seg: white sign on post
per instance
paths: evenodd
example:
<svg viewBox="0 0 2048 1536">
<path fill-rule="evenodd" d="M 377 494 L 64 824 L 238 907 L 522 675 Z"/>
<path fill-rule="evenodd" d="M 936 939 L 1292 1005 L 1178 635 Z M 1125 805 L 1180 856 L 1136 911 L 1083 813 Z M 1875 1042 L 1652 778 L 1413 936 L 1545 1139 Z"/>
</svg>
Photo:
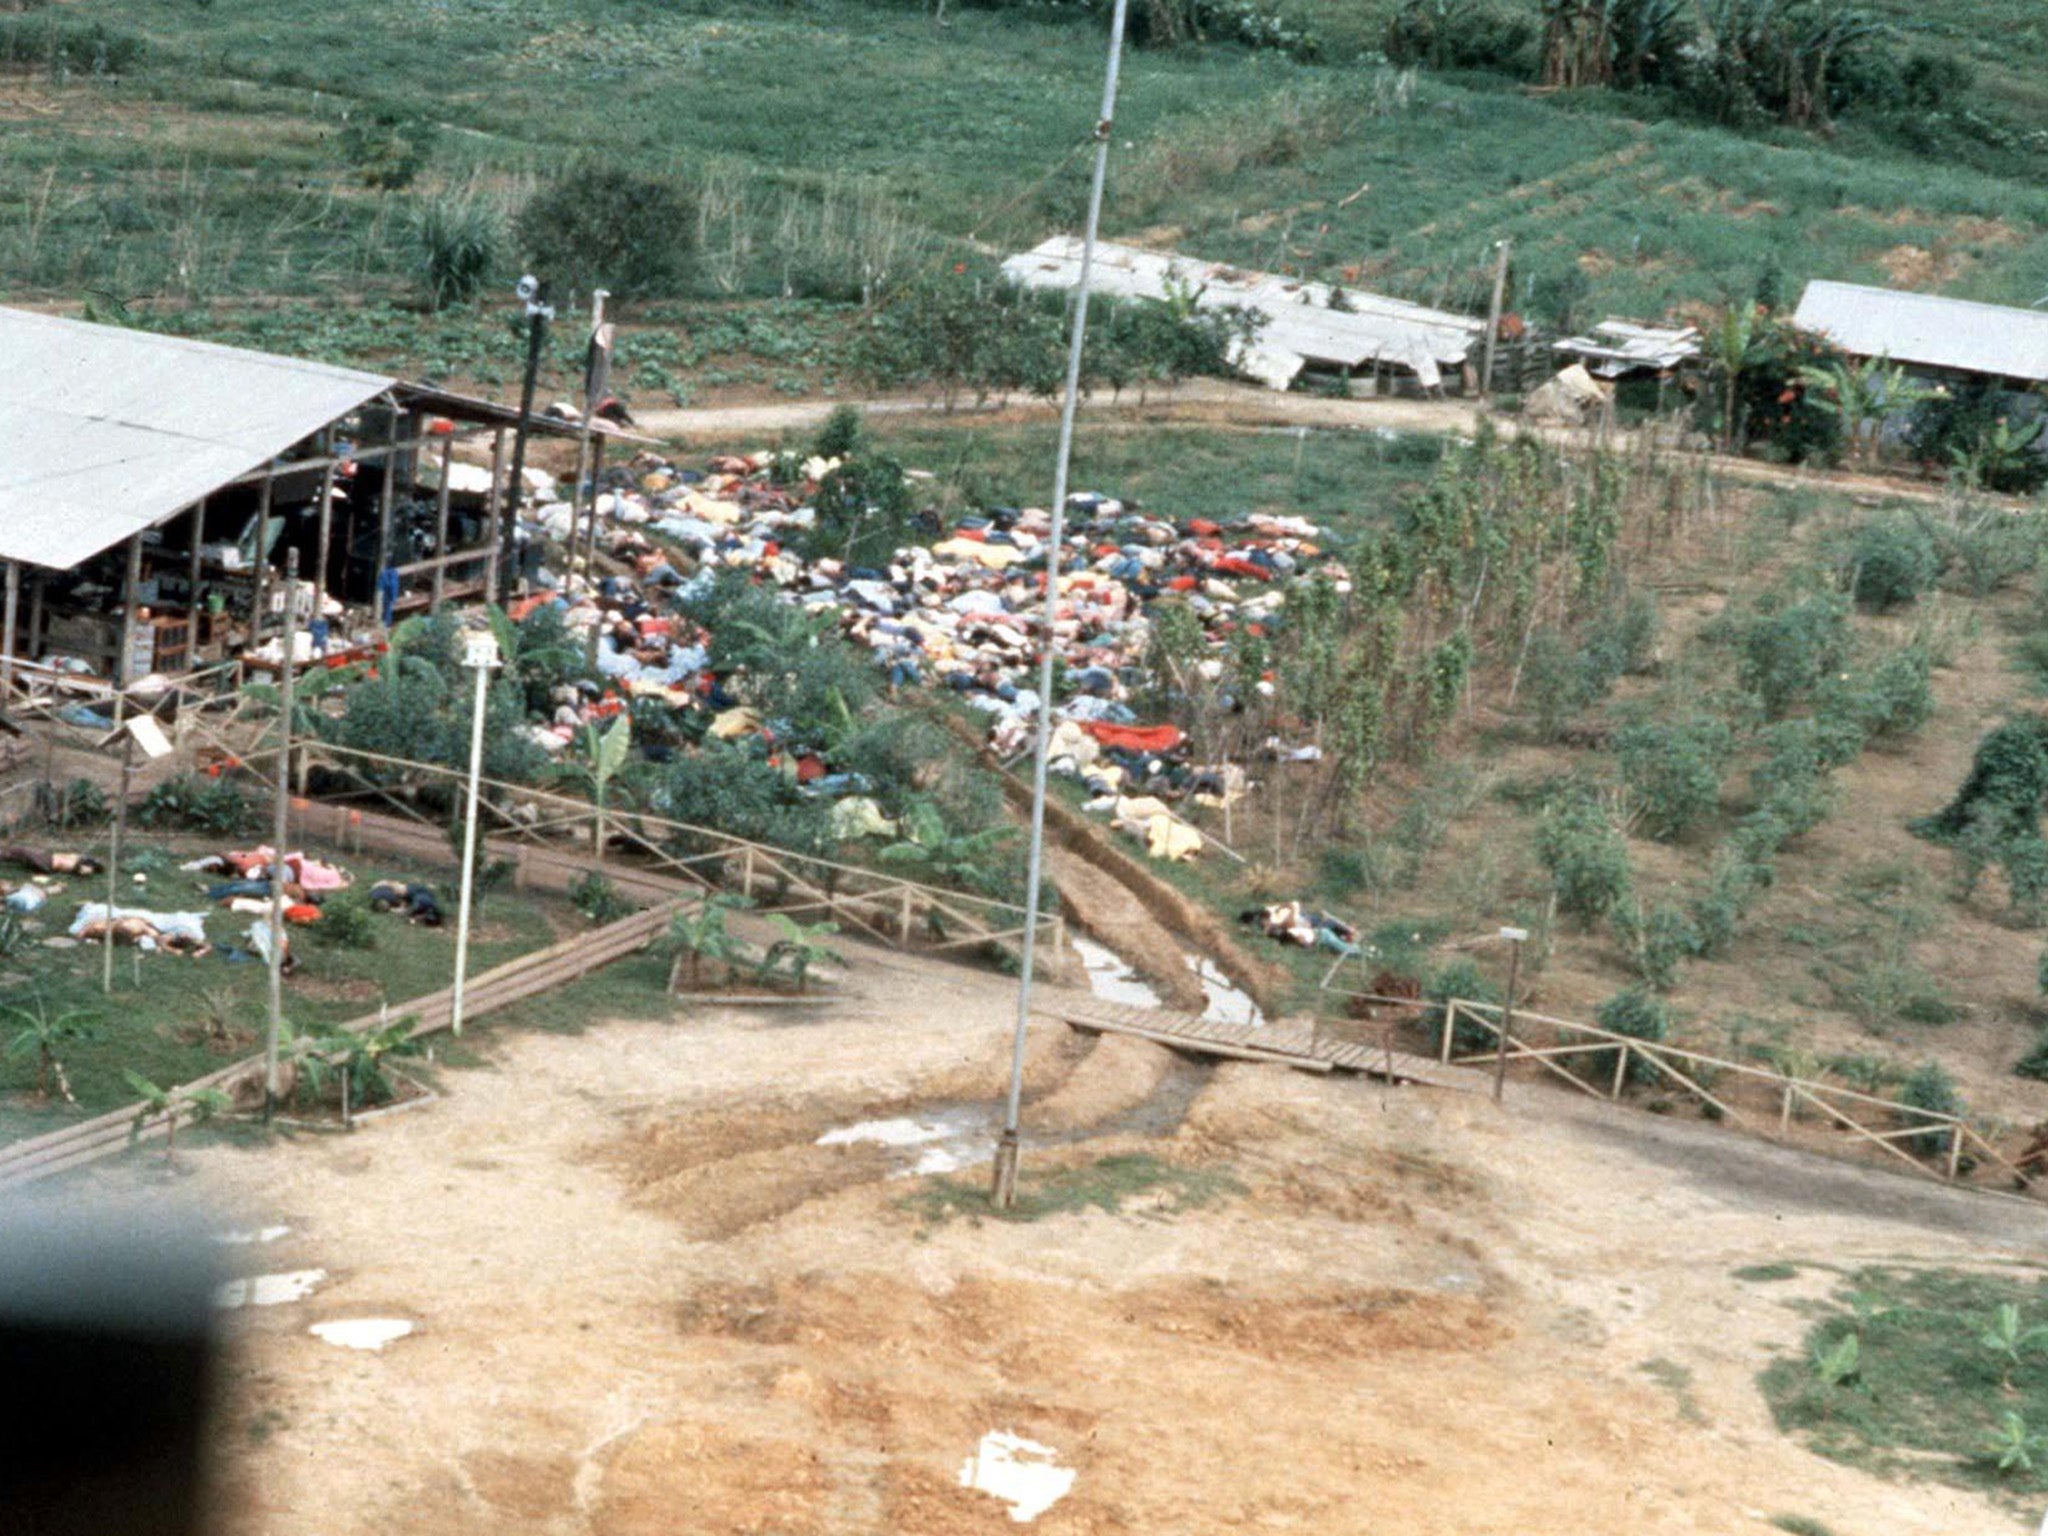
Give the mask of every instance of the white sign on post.
<svg viewBox="0 0 2048 1536">
<path fill-rule="evenodd" d="M 158 759 L 170 755 L 174 749 L 158 721 L 152 715 L 136 715 L 125 720 L 125 728 L 134 742 L 148 759 Z"/>
</svg>

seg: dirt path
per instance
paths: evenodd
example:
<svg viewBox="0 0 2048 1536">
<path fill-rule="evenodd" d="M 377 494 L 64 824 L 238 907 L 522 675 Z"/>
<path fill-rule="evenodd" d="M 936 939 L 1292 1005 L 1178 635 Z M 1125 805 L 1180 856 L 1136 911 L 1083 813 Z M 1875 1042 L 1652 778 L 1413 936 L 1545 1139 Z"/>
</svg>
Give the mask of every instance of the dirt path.
<svg viewBox="0 0 2048 1536">
<path fill-rule="evenodd" d="M 842 1011 L 801 1025 L 720 1011 L 584 1033 L 480 1037 L 490 1065 L 449 1074 L 441 1102 L 298 1146 L 193 1152 L 184 1186 L 239 1223 L 290 1227 L 274 1245 L 230 1251 L 242 1273 L 321 1267 L 328 1279 L 308 1301 L 234 1314 L 225 1531 L 265 1536 L 367 1533 L 975 1533 L 1015 1529 L 1003 1504 L 956 1481 L 983 1434 L 1006 1429 L 1053 1448 L 1076 1482 L 1036 1523 L 1046 1533 L 1248 1530 L 1731 1533 L 1792 1513 L 1852 1532 L 2018 1532 L 2012 1515 L 1934 1485 L 1889 1485 L 1811 1456 L 1775 1434 L 1752 1378 L 1808 1325 L 1799 1305 L 1833 1282 L 1819 1267 L 1776 1287 L 1737 1280 L 1731 1270 L 1755 1262 L 2018 1261 L 2033 1253 L 2039 1213 L 1813 1161 L 1717 1132 L 1544 1097 L 1545 1114 L 1256 1066 L 1173 1067 L 1137 1041 L 1092 1054 L 1061 1029 L 1035 1031 L 1029 1069 L 1034 1103 L 1065 1103 L 1060 1140 L 1033 1106 L 1026 1171 L 1138 1151 L 1225 1181 L 1199 1209 L 1150 1196 L 1118 1216 L 1094 1209 L 1022 1225 L 932 1219 L 917 1157 L 985 1159 L 1007 1042 L 1008 986 L 915 960 L 864 966 Z M 928 1121 L 950 1138 L 911 1147 L 817 1144 L 824 1132 L 884 1115 Z M 312 1322 L 397 1316 L 419 1330 L 378 1353 L 345 1352 L 308 1335 Z M 159 1199 L 161 1178 L 143 1164 L 98 1174 L 93 1187 Z"/>
<path fill-rule="evenodd" d="M 1394 398 L 1347 400 L 1272 391 L 1222 380 L 1198 379 L 1150 391 L 1147 397 L 1095 395 L 1080 407 L 1094 430 L 1120 430 L 1171 424 L 1198 425 L 1223 430 L 1264 431 L 1286 428 L 1470 435 L 1485 412 L 1477 401 Z M 1057 402 L 1026 398 L 979 405 L 968 402 L 948 411 L 928 397 L 898 395 L 848 399 L 758 402 L 642 411 L 636 418 L 641 433 L 683 442 L 716 441 L 737 448 L 750 436 L 767 441 L 780 433 L 814 430 L 842 403 L 878 416 L 925 416 L 929 424 L 964 429 L 1057 418 Z M 1716 472 L 1748 483 L 1821 489 L 1858 496 L 1937 503 L 1946 498 L 1944 489 L 1911 479 L 1783 465 L 1712 454 L 1682 454 L 1708 462 Z M 1561 446 L 1586 447 L 1594 440 L 1587 430 L 1533 426 L 1506 416 L 1499 419 L 1504 432 L 1527 430 Z M 1610 440 L 1626 450 L 1633 438 L 1622 432 Z"/>
</svg>

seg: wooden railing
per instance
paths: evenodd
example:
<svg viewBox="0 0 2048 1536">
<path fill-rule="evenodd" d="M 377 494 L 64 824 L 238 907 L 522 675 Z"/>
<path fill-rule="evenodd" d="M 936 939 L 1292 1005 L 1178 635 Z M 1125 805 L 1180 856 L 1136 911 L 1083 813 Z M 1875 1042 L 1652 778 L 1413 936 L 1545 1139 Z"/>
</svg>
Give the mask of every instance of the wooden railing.
<svg viewBox="0 0 2048 1536">
<path fill-rule="evenodd" d="M 1632 1084 L 1689 1099 L 1715 1120 L 1773 1141 L 1792 1142 L 1795 1127 L 1811 1118 L 1887 1163 L 1954 1184 L 1966 1184 L 1981 1170 L 2004 1173 L 2017 1189 L 2035 1192 L 2042 1181 L 2040 1173 L 2026 1171 L 1965 1117 L 1911 1106 L 1863 1092 L 1669 1044 L 1638 1039 L 1596 1026 L 1516 1008 L 1506 1031 L 1507 1063 L 1531 1063 L 1576 1091 L 1599 1100 L 1620 1101 Z M 1482 1068 L 1500 1060 L 1503 1010 L 1498 1005 L 1460 999 L 1439 1005 L 1418 1000 L 1380 997 L 1325 986 L 1326 995 L 1390 1010 L 1405 1010 L 1418 1027 L 1434 1031 L 1438 1058 L 1445 1064 Z M 1461 1024 L 1491 1041 L 1480 1049 L 1459 1048 Z M 1930 1155 L 1915 1155 L 1930 1144 L 1940 1149 Z"/>
<path fill-rule="evenodd" d="M 727 832 L 630 809 L 600 808 L 586 799 L 486 777 L 480 781 L 479 818 L 485 833 L 501 842 L 588 849 L 593 868 L 605 873 L 608 860 L 687 882 L 700 890 L 734 890 L 765 910 L 837 923 L 847 930 L 894 948 L 941 955 L 993 947 L 1016 954 L 1028 915 L 1021 905 L 910 880 L 873 869 L 757 843 Z M 318 768 L 344 781 L 344 787 L 323 789 L 321 800 L 370 800 L 420 825 L 444 831 L 448 821 L 422 813 L 409 794 L 430 783 L 447 791 L 458 804 L 468 780 L 460 770 L 324 743 L 294 746 L 294 774 L 303 789 Z M 274 746 L 232 759 L 232 770 L 269 784 L 277 758 Z M 1064 950 L 1064 919 L 1056 913 L 1040 918 L 1039 942 L 1049 960 Z"/>
</svg>

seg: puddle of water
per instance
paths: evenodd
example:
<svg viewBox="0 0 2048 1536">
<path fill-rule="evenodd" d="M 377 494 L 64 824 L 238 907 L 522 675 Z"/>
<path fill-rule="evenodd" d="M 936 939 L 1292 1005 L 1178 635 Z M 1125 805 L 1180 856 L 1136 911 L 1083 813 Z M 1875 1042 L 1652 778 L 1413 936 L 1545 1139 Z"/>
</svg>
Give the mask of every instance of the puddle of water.
<svg viewBox="0 0 2048 1536">
<path fill-rule="evenodd" d="M 1152 987 L 1137 975 L 1130 965 L 1108 949 L 1077 933 L 1071 940 L 1085 966 L 1091 994 L 1105 1001 L 1138 1007 L 1160 1007 L 1162 1002 Z"/>
<path fill-rule="evenodd" d="M 902 1117 L 867 1121 L 827 1131 L 816 1140 L 819 1146 L 870 1144 L 916 1155 L 892 1171 L 891 1178 L 954 1172 L 988 1156 L 991 1133 L 991 1112 L 986 1105 L 937 1111 L 918 1118 Z"/>
<path fill-rule="evenodd" d="M 960 1486 L 984 1491 L 1009 1504 L 1011 1520 L 1021 1523 L 1031 1522 L 1071 1490 L 1078 1476 L 1075 1470 L 1057 1466 L 1055 1450 L 1005 1431 L 991 1431 L 982 1438 L 975 1453 L 963 1463 L 959 1476 Z"/>
<path fill-rule="evenodd" d="M 337 1320 L 312 1325 L 309 1331 L 327 1343 L 350 1349 L 379 1351 L 387 1344 L 412 1333 L 416 1325 L 409 1320 L 388 1318 L 358 1318 Z"/>
<path fill-rule="evenodd" d="M 1265 1021 L 1261 1011 L 1253 1000 L 1239 988 L 1206 957 L 1187 956 L 1186 964 L 1197 975 L 1208 1001 L 1202 1018 L 1207 1021 L 1261 1027 Z"/>
<path fill-rule="evenodd" d="M 238 1246 L 269 1244 L 288 1236 L 292 1228 L 282 1225 L 246 1229 L 231 1229 L 211 1234 L 211 1240 L 219 1244 Z"/>
<path fill-rule="evenodd" d="M 323 1268 L 260 1275 L 226 1282 L 215 1293 L 215 1306 L 221 1309 L 236 1309 L 246 1306 L 272 1306 L 299 1301 L 312 1294 L 328 1276 Z"/>
</svg>

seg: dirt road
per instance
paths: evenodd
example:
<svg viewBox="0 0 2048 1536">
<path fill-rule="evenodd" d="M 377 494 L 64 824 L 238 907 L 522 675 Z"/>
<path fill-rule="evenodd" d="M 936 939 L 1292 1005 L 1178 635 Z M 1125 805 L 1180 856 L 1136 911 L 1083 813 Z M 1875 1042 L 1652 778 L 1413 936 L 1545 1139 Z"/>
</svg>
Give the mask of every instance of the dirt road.
<svg viewBox="0 0 2048 1536">
<path fill-rule="evenodd" d="M 1142 402 L 1134 392 L 1116 399 L 1101 393 L 1084 401 L 1081 408 L 1091 430 L 1125 430 L 1165 424 L 1198 425 L 1221 430 L 1268 431 L 1287 428 L 1471 435 L 1484 412 L 1477 401 L 1392 398 L 1345 400 L 1273 391 L 1223 380 L 1198 379 L 1150 392 Z M 781 434 L 813 431 L 841 404 L 850 403 L 877 416 L 921 416 L 934 425 L 968 427 L 1056 418 L 1058 404 L 1028 397 L 979 405 L 968 402 L 948 411 L 928 397 L 899 395 L 842 400 L 771 401 L 643 411 L 636 418 L 641 433 L 693 444 L 715 443 L 732 449 L 765 446 Z M 1824 489 L 1855 496 L 1937 503 L 1946 495 L 1940 487 L 1910 479 L 1770 464 L 1748 459 L 1697 454 L 1718 473 L 1750 483 Z M 1528 425 L 1514 417 L 1501 417 L 1502 431 L 1530 430 L 1559 445 L 1585 446 L 1593 440 L 1589 431 Z M 1626 448 L 1632 439 L 1624 432 L 1611 440 Z"/>
<path fill-rule="evenodd" d="M 1807 1326 L 1798 1306 L 1835 1282 L 1822 1267 L 1775 1286 L 1735 1279 L 1734 1268 L 1770 1260 L 1845 1267 L 1863 1260 L 2014 1261 L 2030 1256 L 2039 1213 L 1807 1160 L 1705 1129 L 1578 1105 L 1540 1116 L 1502 1114 L 1487 1102 L 1248 1066 L 1191 1066 L 1132 1040 L 1088 1046 L 1057 1028 L 1033 1039 L 1028 1171 L 1142 1152 L 1213 1183 L 1208 1203 L 1184 1210 L 1163 1196 L 1016 1225 L 934 1216 L 920 1159 L 980 1184 L 1005 1052 L 1008 986 L 898 958 L 863 966 L 843 1007 L 801 1022 L 733 1010 L 564 1035 L 483 1036 L 490 1065 L 447 1073 L 441 1101 L 294 1147 L 193 1152 L 181 1188 L 215 1202 L 222 1224 L 289 1227 L 276 1242 L 226 1250 L 241 1271 L 326 1270 L 310 1299 L 235 1313 L 224 1528 L 248 1536 L 366 1533 L 966 1533 L 1015 1529 L 1004 1502 L 958 1482 L 985 1434 L 1006 1430 L 1049 1448 L 1073 1483 L 1035 1522 L 1045 1532 L 1760 1532 L 1771 1515 L 1802 1514 L 1838 1532 L 1994 1532 L 2022 1526 L 1984 1501 L 1933 1486 L 1885 1484 L 1809 1455 L 1775 1433 L 1752 1379 Z M 361 1317 L 407 1320 L 418 1330 L 374 1353 L 340 1349 L 309 1334 L 311 1324 Z M 890 1116 L 912 1121 L 913 1145 L 818 1138 Z M 161 1177 L 142 1164 L 98 1174 L 97 1188 L 157 1198 Z"/>
</svg>

